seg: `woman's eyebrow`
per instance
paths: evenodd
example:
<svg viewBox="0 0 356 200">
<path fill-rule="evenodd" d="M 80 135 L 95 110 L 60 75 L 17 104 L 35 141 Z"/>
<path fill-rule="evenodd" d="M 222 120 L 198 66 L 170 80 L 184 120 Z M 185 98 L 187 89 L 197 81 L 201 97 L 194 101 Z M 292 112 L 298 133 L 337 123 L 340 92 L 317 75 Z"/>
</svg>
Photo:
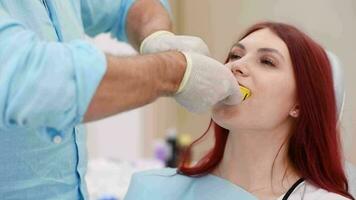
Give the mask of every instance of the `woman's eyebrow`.
<svg viewBox="0 0 356 200">
<path fill-rule="evenodd" d="M 284 57 L 278 50 L 271 48 L 262 48 L 258 49 L 258 51 L 259 53 L 264 52 L 270 52 L 278 54 L 284 61 Z"/>
<path fill-rule="evenodd" d="M 270 52 L 278 54 L 284 61 L 284 57 L 278 50 L 271 48 L 259 48 L 258 51 L 259 53 L 264 52 Z M 233 47 L 237 47 L 242 49 L 245 50 L 246 50 L 246 48 L 243 44 L 239 43 L 237 43 L 233 45 Z"/>
<path fill-rule="evenodd" d="M 236 43 L 232 46 L 234 47 L 238 47 L 244 50 L 246 50 L 245 46 L 243 44 L 239 43 Z"/>
</svg>

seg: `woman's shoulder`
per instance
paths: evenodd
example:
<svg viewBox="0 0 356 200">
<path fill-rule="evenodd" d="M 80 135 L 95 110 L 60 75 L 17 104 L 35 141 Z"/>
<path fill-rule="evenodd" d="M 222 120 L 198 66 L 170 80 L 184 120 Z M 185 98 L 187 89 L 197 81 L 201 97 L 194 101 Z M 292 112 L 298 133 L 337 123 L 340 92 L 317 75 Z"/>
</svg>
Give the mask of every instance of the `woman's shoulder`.
<svg viewBox="0 0 356 200">
<path fill-rule="evenodd" d="M 339 194 L 332 192 L 327 191 L 323 189 L 319 189 L 323 191 L 319 192 L 321 193 L 319 198 L 321 199 L 334 200 L 350 200 L 350 199 Z"/>
<path fill-rule="evenodd" d="M 331 192 L 329 192 L 325 194 L 321 197 L 324 199 L 337 200 L 350 200 L 350 199 L 343 196 L 339 194 Z"/>
<path fill-rule="evenodd" d="M 152 199 L 164 199 L 163 197 L 170 199 L 172 195 L 178 195 L 184 192 L 193 180 L 189 177 L 178 174 L 176 169 L 170 168 L 165 168 L 163 169 L 158 169 L 138 172 L 133 175 L 131 179 L 129 188 L 125 198 L 125 200 Z"/>
<path fill-rule="evenodd" d="M 153 170 L 135 173 L 132 178 L 128 191 L 125 197 L 125 200 L 192 200 L 200 199 L 209 200 L 231 200 L 235 199 L 254 200 L 257 199 L 241 188 L 233 185 L 227 181 L 211 175 L 205 175 L 192 177 L 180 174 L 176 169 L 166 168 L 165 169 Z"/>
<path fill-rule="evenodd" d="M 332 192 L 326 190 L 316 186 L 309 182 L 306 182 L 302 185 L 304 186 L 299 187 L 297 191 L 292 194 L 290 199 L 293 200 L 300 199 L 300 197 L 303 197 L 303 199 L 308 200 L 317 200 L 321 199 L 330 200 L 351 200 L 339 194 Z"/>
<path fill-rule="evenodd" d="M 160 169 L 155 169 L 143 171 L 138 172 L 134 173 L 134 176 L 172 176 L 178 174 L 176 168 L 162 168 Z"/>
<path fill-rule="evenodd" d="M 175 168 L 164 168 L 162 169 L 156 169 L 138 172 L 133 174 L 132 181 L 135 182 L 139 182 L 143 183 L 145 182 L 154 183 L 158 183 L 173 182 L 176 184 L 183 182 L 185 183 L 191 181 L 190 177 L 179 174 Z"/>
</svg>

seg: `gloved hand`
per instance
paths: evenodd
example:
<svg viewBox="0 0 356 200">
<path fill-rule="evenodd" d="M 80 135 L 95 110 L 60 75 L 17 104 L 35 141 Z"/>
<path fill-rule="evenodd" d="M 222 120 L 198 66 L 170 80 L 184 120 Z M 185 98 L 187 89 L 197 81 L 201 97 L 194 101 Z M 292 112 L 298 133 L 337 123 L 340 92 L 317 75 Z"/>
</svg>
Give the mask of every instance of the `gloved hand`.
<svg viewBox="0 0 356 200">
<path fill-rule="evenodd" d="M 155 53 L 164 51 L 173 50 L 199 53 L 205 55 L 210 55 L 208 47 L 202 39 L 198 37 L 181 35 L 176 35 L 171 32 L 167 31 L 157 31 L 145 38 L 141 44 L 140 49 L 140 53 L 142 54 Z"/>
<path fill-rule="evenodd" d="M 189 111 L 199 113 L 207 111 L 214 105 L 219 102 L 222 102 L 229 105 L 234 105 L 240 103 L 243 97 L 240 91 L 238 83 L 230 69 L 219 62 L 209 57 L 193 52 L 185 52 L 183 51 L 187 64 L 186 70 L 183 79 L 175 96 L 174 95 L 175 100 Z"/>
</svg>

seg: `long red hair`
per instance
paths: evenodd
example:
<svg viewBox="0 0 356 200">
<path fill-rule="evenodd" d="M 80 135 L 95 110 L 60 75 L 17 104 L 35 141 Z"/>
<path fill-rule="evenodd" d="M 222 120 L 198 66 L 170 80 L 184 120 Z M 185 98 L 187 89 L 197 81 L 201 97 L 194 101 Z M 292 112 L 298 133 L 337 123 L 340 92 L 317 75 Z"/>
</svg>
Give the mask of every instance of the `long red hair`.
<svg viewBox="0 0 356 200">
<path fill-rule="evenodd" d="M 239 39 L 241 40 L 250 34 L 261 29 L 268 28 L 284 41 L 288 48 L 293 66 L 296 83 L 297 92 L 298 100 L 300 110 L 300 114 L 295 123 L 295 128 L 289 137 L 288 156 L 295 168 L 303 178 L 317 186 L 331 192 L 337 193 L 349 198 L 354 199 L 348 191 L 348 182 L 343 167 L 343 159 L 341 150 L 340 137 L 337 125 L 337 119 L 336 101 L 333 86 L 332 71 L 330 63 L 326 53 L 322 47 L 305 34 L 293 26 L 281 23 L 267 22 L 263 22 L 250 27 L 244 35 Z M 178 170 L 185 175 L 192 176 L 203 175 L 208 173 L 215 169 L 222 159 L 229 131 L 223 128 L 211 121 L 208 130 L 199 138 L 191 144 L 190 149 L 205 136 L 210 128 L 214 128 L 215 142 L 214 146 L 195 166 L 189 166 L 185 160 L 181 163 Z"/>
</svg>

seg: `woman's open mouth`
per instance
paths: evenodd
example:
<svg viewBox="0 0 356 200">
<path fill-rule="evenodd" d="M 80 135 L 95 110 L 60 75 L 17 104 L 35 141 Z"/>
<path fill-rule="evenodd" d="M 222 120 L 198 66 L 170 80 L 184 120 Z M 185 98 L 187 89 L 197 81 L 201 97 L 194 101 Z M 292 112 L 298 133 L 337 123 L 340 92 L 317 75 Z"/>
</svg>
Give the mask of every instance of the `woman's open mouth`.
<svg viewBox="0 0 356 200">
<path fill-rule="evenodd" d="M 243 100 L 245 100 L 251 96 L 251 91 L 246 87 L 240 84 L 240 92 L 241 92 L 243 96 Z"/>
</svg>

